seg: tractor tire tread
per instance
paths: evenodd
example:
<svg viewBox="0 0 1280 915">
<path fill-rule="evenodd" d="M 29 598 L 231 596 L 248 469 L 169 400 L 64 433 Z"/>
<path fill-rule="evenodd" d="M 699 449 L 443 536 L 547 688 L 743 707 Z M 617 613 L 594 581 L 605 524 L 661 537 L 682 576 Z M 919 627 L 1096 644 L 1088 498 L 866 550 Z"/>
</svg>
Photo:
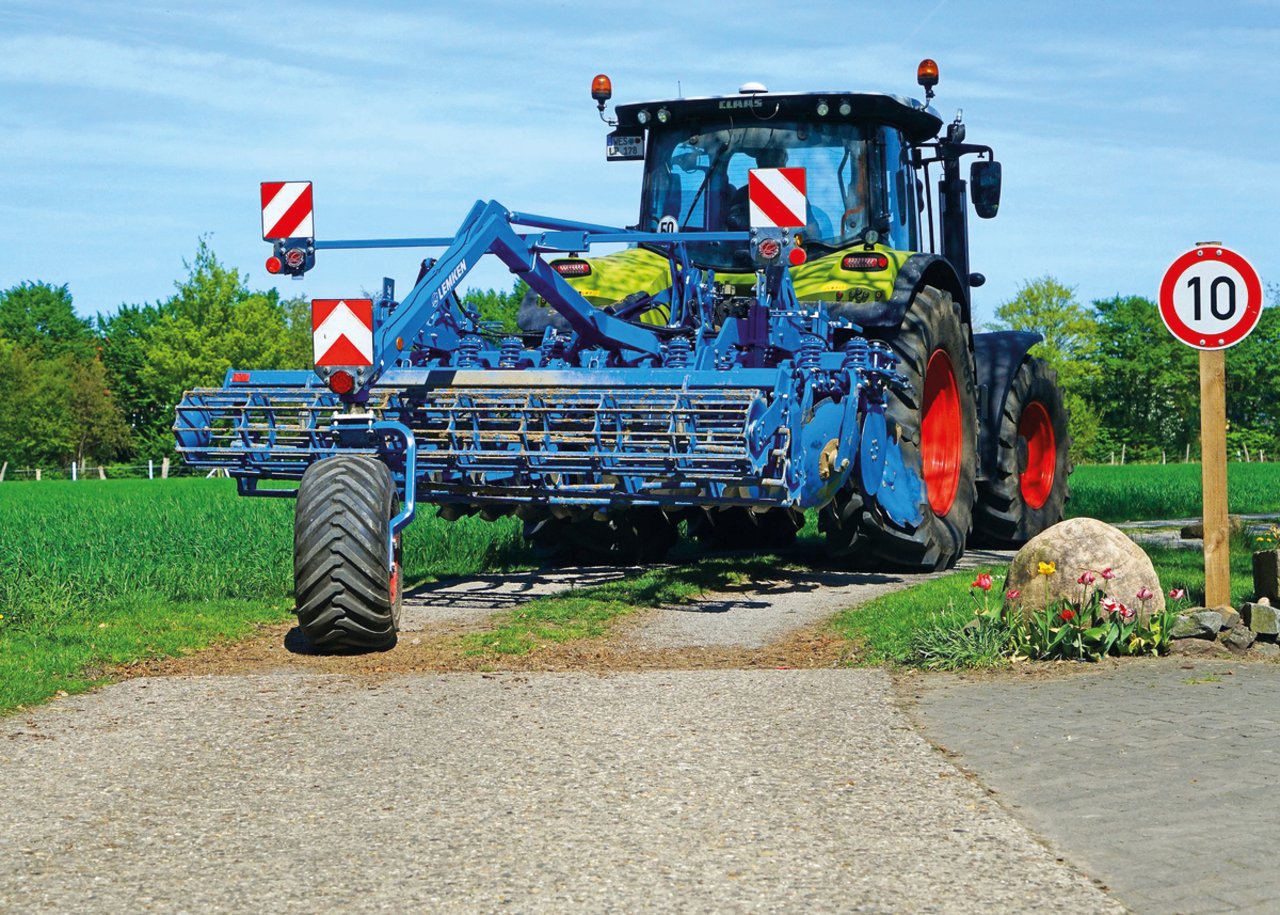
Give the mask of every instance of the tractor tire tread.
<svg viewBox="0 0 1280 915">
<path fill-rule="evenodd" d="M 929 358 L 938 349 L 944 349 L 949 355 L 959 388 L 962 430 L 959 478 L 952 505 L 945 515 L 934 514 L 926 494 L 922 502 L 923 523 L 914 530 L 903 530 L 872 511 L 862 512 L 861 523 L 869 554 L 883 566 L 913 571 L 937 571 L 952 567 L 963 554 L 972 526 L 972 515 L 977 496 L 977 402 L 970 329 L 963 321 L 960 308 L 948 292 L 926 285 L 918 290 L 898 329 L 880 336 L 893 348 L 899 359 L 898 369 L 911 381 L 909 392 L 891 387 L 887 401 L 886 417 L 891 430 L 896 428 L 906 465 L 921 474 L 920 433 L 924 380 Z"/>
<path fill-rule="evenodd" d="M 387 465 L 371 457 L 343 455 L 322 460 L 309 467 L 300 483 L 295 516 L 294 553 L 296 612 L 301 631 L 315 650 L 326 653 L 351 652 L 386 649 L 396 644 L 400 596 L 392 597 L 386 559 L 386 527 L 396 503 L 395 487 Z"/>
<path fill-rule="evenodd" d="M 1056 373 L 1042 358 L 1028 357 L 1019 367 L 1013 378 L 1001 414 L 996 460 L 986 480 L 979 484 L 979 499 L 974 511 L 974 540 L 981 545 L 996 548 L 1016 548 L 1062 518 L 1065 507 L 1070 498 L 1069 476 L 1073 468 L 1070 459 L 1069 413 L 1064 404 Z M 1038 399 L 1046 409 L 1054 426 L 1056 455 L 1055 477 L 1049 498 L 1038 510 L 1025 504 L 1021 491 L 1018 446 L 1018 429 L 1024 404 Z"/>
</svg>

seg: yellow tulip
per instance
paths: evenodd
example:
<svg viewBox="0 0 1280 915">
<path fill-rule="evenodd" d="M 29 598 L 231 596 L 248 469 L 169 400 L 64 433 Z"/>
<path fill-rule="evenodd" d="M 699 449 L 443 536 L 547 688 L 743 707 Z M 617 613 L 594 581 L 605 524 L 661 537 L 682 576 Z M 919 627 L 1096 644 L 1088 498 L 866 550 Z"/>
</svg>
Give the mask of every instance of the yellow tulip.
<svg viewBox="0 0 1280 915">
<path fill-rule="evenodd" d="M 1056 571 L 1056 564 L 1053 562 L 1039 562 L 1038 567 L 1038 571 L 1040 575 L 1048 576 L 1053 575 Z"/>
</svg>

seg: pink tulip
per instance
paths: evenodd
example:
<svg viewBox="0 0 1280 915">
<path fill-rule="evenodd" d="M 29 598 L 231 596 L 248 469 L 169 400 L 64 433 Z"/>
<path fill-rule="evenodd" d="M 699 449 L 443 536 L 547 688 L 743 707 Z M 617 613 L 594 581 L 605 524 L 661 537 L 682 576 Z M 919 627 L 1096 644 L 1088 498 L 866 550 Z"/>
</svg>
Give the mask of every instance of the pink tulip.
<svg viewBox="0 0 1280 915">
<path fill-rule="evenodd" d="M 1011 589 L 1006 592 L 1005 597 L 1011 601 L 1016 601 L 1021 595 L 1021 591 L 1018 589 Z"/>
<path fill-rule="evenodd" d="M 1112 598 L 1108 597 L 1103 597 L 1100 602 L 1101 609 L 1104 615 L 1114 612 L 1122 606 L 1119 602 Z"/>
<path fill-rule="evenodd" d="M 1109 580 L 1113 579 L 1117 576 L 1109 566 L 1101 571 L 1101 577 L 1105 580 Z"/>
<path fill-rule="evenodd" d="M 992 578 L 990 574 L 982 573 L 977 576 L 975 580 L 971 584 L 971 588 L 976 587 L 988 592 L 992 586 Z"/>
<path fill-rule="evenodd" d="M 1135 611 L 1121 604 L 1119 607 L 1118 612 L 1122 620 L 1129 621 L 1133 619 L 1135 615 Z"/>
<path fill-rule="evenodd" d="M 1185 589 L 1179 588 L 1174 588 L 1169 591 L 1169 597 L 1176 600 L 1180 600 L 1186 597 L 1186 593 Z"/>
<path fill-rule="evenodd" d="M 1082 573 L 1078 579 L 1078 583 L 1085 585 L 1092 585 L 1096 580 L 1096 574 L 1090 570 L 1087 570 Z"/>
<path fill-rule="evenodd" d="M 1149 588 L 1143 585 L 1136 594 L 1137 600 L 1144 602 L 1151 600 L 1154 596 L 1154 592 Z"/>
</svg>

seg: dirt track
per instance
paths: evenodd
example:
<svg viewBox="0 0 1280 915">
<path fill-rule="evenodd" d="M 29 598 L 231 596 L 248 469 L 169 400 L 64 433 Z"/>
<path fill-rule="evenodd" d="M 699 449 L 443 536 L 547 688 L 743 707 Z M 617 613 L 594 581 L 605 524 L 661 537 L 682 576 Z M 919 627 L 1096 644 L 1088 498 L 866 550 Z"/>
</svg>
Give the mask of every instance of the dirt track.
<svg viewBox="0 0 1280 915">
<path fill-rule="evenodd" d="M 730 591 L 711 594 L 692 604 L 641 611 L 614 624 L 608 639 L 555 645 L 526 656 L 501 659 L 500 669 L 531 671 L 597 671 L 774 668 L 827 668 L 836 665 L 849 646 L 824 631 L 824 622 L 839 611 L 923 580 L 928 576 L 791 569 Z M 394 650 L 375 654 L 333 657 L 311 655 L 299 632 L 289 623 L 263 629 L 255 638 L 182 659 L 141 662 L 117 672 L 126 676 L 264 673 L 282 669 L 333 674 L 388 675 L 397 673 L 490 670 L 496 665 L 492 657 L 468 657 L 457 643 L 458 636 L 482 628 L 488 618 L 533 599 L 631 576 L 636 570 L 622 566 L 485 575 L 424 586 L 406 593 L 400 639 Z M 1008 561 L 1009 553 L 969 551 L 957 568 Z"/>
</svg>

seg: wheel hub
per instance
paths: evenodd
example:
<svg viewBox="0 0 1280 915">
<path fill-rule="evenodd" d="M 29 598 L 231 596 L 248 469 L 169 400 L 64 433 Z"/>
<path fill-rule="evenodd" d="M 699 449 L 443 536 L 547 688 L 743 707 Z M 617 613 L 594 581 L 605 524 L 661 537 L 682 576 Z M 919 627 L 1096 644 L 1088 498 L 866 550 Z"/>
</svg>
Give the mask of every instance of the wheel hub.
<svg viewBox="0 0 1280 915">
<path fill-rule="evenodd" d="M 1040 401 L 1031 401 L 1024 409 L 1019 421 L 1018 435 L 1026 444 L 1026 464 L 1019 477 L 1020 490 L 1024 501 L 1030 508 L 1037 509 L 1045 504 L 1052 493 L 1056 470 L 1056 441 L 1053 426 L 1047 410 Z"/>
<path fill-rule="evenodd" d="M 927 366 L 924 388 L 921 429 L 921 453 L 924 482 L 930 507 L 937 516 L 944 516 L 951 509 L 958 491 L 963 443 L 963 430 L 958 383 L 950 357 L 944 350 L 938 349 L 931 354 Z"/>
</svg>

